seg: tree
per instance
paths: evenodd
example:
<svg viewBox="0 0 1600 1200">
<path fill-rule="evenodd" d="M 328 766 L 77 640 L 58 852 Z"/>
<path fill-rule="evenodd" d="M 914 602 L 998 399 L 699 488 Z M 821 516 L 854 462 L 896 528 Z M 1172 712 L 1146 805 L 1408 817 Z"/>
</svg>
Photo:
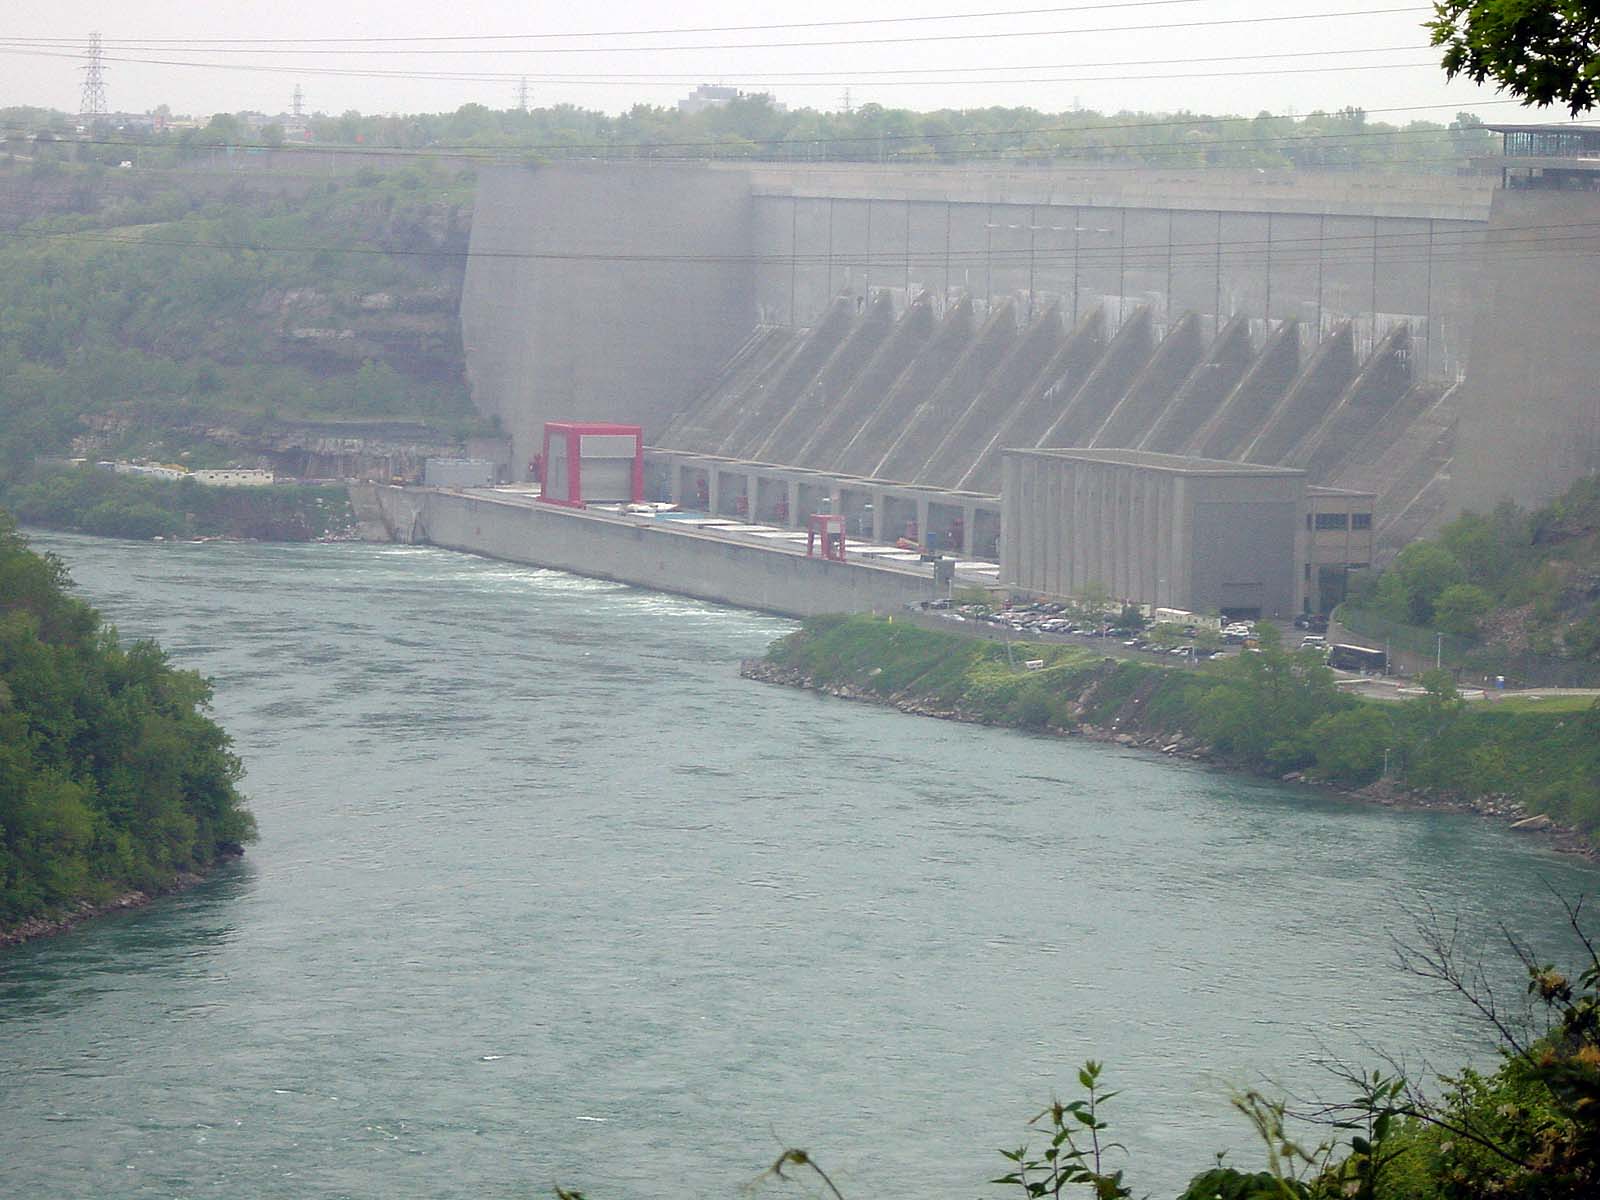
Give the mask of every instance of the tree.
<svg viewBox="0 0 1600 1200">
<path fill-rule="evenodd" d="M 1434 603 L 1434 624 L 1437 629 L 1459 636 L 1472 637 L 1478 635 L 1479 619 L 1494 606 L 1493 597 L 1484 589 L 1475 585 L 1463 583 L 1450 585 L 1440 593 Z"/>
<path fill-rule="evenodd" d="M 1433 45 L 1445 48 L 1442 65 L 1449 79 L 1462 75 L 1480 84 L 1488 80 L 1531 105 L 1564 104 L 1574 116 L 1593 107 L 1600 96 L 1600 7 L 1593 0 L 1437 0 L 1434 20 L 1427 22 Z"/>
<path fill-rule="evenodd" d="M 1391 618 L 1419 625 L 1429 625 L 1433 622 L 1435 601 L 1448 587 L 1465 582 L 1465 571 L 1452 553 L 1435 543 L 1421 542 L 1409 546 L 1399 554 L 1379 585 L 1378 596 L 1380 606 Z"/>
</svg>

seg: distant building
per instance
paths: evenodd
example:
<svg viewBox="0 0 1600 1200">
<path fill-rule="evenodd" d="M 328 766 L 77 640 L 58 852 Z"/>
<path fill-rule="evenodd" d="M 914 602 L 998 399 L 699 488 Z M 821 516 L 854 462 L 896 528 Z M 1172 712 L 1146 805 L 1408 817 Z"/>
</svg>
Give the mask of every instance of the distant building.
<svg viewBox="0 0 1600 1200">
<path fill-rule="evenodd" d="M 677 105 L 679 112 L 687 114 L 695 114 L 711 108 L 724 107 L 740 95 L 738 89 L 724 86 L 701 84 L 689 96 L 679 100 Z"/>
<path fill-rule="evenodd" d="M 679 100 L 677 106 L 680 113 L 692 115 L 713 108 L 724 107 L 736 99 L 764 99 L 773 110 L 782 112 L 787 110 L 787 105 L 776 101 L 769 93 L 744 93 L 735 87 L 701 84 L 689 96 Z"/>
<path fill-rule="evenodd" d="M 119 461 L 110 464 L 110 469 L 119 474 L 174 480 L 183 479 L 188 472 L 181 467 L 153 464 L 145 464 Z M 106 463 L 101 463 L 100 466 L 105 467 Z"/>
<path fill-rule="evenodd" d="M 270 471 L 258 469 L 228 468 L 226 469 L 203 469 L 195 470 L 189 474 L 197 483 L 209 486 L 224 487 L 256 487 L 272 485 L 275 481 L 275 475 Z"/>
<path fill-rule="evenodd" d="M 494 462 L 483 459 L 471 459 L 431 457 L 425 460 L 423 481 L 426 486 L 453 488 L 492 486 L 496 481 L 496 471 Z"/>
<path fill-rule="evenodd" d="M 1471 160 L 1475 170 L 1499 170 L 1503 187 L 1523 189 L 1600 190 L 1600 125 L 1488 124 L 1483 128 L 1503 136 L 1500 155 L 1476 157 Z"/>
</svg>

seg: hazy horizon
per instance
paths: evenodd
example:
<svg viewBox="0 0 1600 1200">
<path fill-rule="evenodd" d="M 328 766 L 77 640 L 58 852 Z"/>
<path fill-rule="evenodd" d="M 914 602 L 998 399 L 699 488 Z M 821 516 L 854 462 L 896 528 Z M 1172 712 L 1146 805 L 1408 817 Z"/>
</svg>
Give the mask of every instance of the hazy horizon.
<svg viewBox="0 0 1600 1200">
<path fill-rule="evenodd" d="M 78 0 L 25 0 L 13 10 L 12 38 L 0 38 L 6 65 L 0 107 L 29 105 L 77 112 L 88 36 L 97 30 L 103 38 L 108 109 L 139 113 L 161 106 L 203 118 L 217 112 L 286 112 L 298 85 L 307 113 L 441 112 L 475 102 L 497 110 L 516 106 L 524 74 L 531 108 L 566 103 L 616 114 L 638 104 L 672 106 L 701 82 L 772 94 L 790 108 L 840 109 L 845 100 L 921 110 L 1027 106 L 1051 113 L 1069 110 L 1299 114 L 1354 105 L 1389 120 L 1448 120 L 1459 108 L 1480 111 L 1489 121 L 1524 111 L 1490 88 L 1446 82 L 1422 25 L 1432 6 L 1375 0 L 1286 0 L 1266 14 L 1246 0 L 1082 0 L 1075 4 L 918 5 L 905 0 L 818 0 L 802 9 L 701 0 L 666 6 L 633 0 L 533 17 L 507 0 L 463 0 L 447 21 L 432 7 L 367 0 L 329 0 L 314 19 L 278 6 L 203 14 L 165 0 L 127 0 L 109 22 L 103 7 Z M 1560 108 L 1540 115 L 1564 121 Z"/>
</svg>

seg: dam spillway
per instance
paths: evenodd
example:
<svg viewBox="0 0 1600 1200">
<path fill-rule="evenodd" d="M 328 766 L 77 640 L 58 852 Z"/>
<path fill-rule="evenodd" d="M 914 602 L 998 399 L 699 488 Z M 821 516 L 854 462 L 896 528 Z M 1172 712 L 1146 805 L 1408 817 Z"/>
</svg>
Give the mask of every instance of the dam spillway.
<svg viewBox="0 0 1600 1200">
<path fill-rule="evenodd" d="M 712 386 L 666 428 L 656 441 L 663 450 L 798 467 L 948 491 L 998 493 L 1000 450 L 1034 448 L 1141 449 L 1305 470 L 1312 484 L 1376 492 L 1380 545 L 1422 524 L 1442 497 L 1438 479 L 1449 464 L 1451 409 L 1440 404 L 1452 386 L 1413 379 L 1409 327 L 1395 325 L 1365 360 L 1356 358 L 1354 329 L 1346 322 L 1314 346 L 1294 321 L 1254 334 L 1246 321 L 1230 321 L 1208 339 L 1204 315 L 1189 312 L 1162 328 L 1149 308 L 1135 310 L 1109 335 L 1105 311 L 1096 306 L 1069 332 L 1055 304 L 1029 322 L 1008 303 L 980 323 L 966 302 L 935 319 L 931 297 L 921 296 L 896 318 L 888 293 L 858 307 L 838 300 L 813 330 L 759 330 Z"/>
</svg>

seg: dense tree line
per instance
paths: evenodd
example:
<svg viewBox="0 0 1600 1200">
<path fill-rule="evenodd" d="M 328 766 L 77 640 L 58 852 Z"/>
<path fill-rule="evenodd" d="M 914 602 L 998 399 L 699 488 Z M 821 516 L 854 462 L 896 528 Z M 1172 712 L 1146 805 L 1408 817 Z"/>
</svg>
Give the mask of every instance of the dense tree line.
<svg viewBox="0 0 1600 1200">
<path fill-rule="evenodd" d="M 0 512 L 0 927 L 81 902 L 98 902 L 129 888 L 160 889 L 180 871 L 203 869 L 253 837 L 254 825 L 237 788 L 241 768 L 223 731 L 205 715 L 210 686 L 194 672 L 176 670 L 152 641 L 124 644 L 89 605 L 67 593 L 69 582 L 59 559 L 32 551 L 7 514 Z"/>
<path fill-rule="evenodd" d="M 1357 106 L 1296 117 L 1273 115 L 1073 111 L 1050 113 L 1025 105 L 918 111 L 868 103 L 847 111 L 779 107 L 766 94 L 747 94 L 725 105 L 694 113 L 640 103 L 617 116 L 565 103 L 526 111 L 467 104 L 450 113 L 316 115 L 309 121 L 313 145 L 444 152 L 465 151 L 524 152 L 537 158 L 632 156 L 671 158 L 755 158 L 785 161 L 1068 161 L 1184 167 L 1316 168 L 1453 172 L 1466 156 L 1484 153 L 1490 140 L 1476 115 L 1461 112 L 1449 123 L 1415 121 L 1399 124 L 1375 120 Z M 45 164 L 68 161 L 115 163 L 133 158 L 142 166 L 174 165 L 203 158 L 224 146 L 274 148 L 287 144 L 277 125 L 254 131 L 234 114 L 216 114 L 203 127 L 167 132 L 100 127 L 93 142 L 74 141 L 71 117 L 17 109 L 0 111 L 0 128 L 13 128 L 12 152 Z M 21 140 L 21 130 L 57 128 L 43 149 Z"/>
</svg>

